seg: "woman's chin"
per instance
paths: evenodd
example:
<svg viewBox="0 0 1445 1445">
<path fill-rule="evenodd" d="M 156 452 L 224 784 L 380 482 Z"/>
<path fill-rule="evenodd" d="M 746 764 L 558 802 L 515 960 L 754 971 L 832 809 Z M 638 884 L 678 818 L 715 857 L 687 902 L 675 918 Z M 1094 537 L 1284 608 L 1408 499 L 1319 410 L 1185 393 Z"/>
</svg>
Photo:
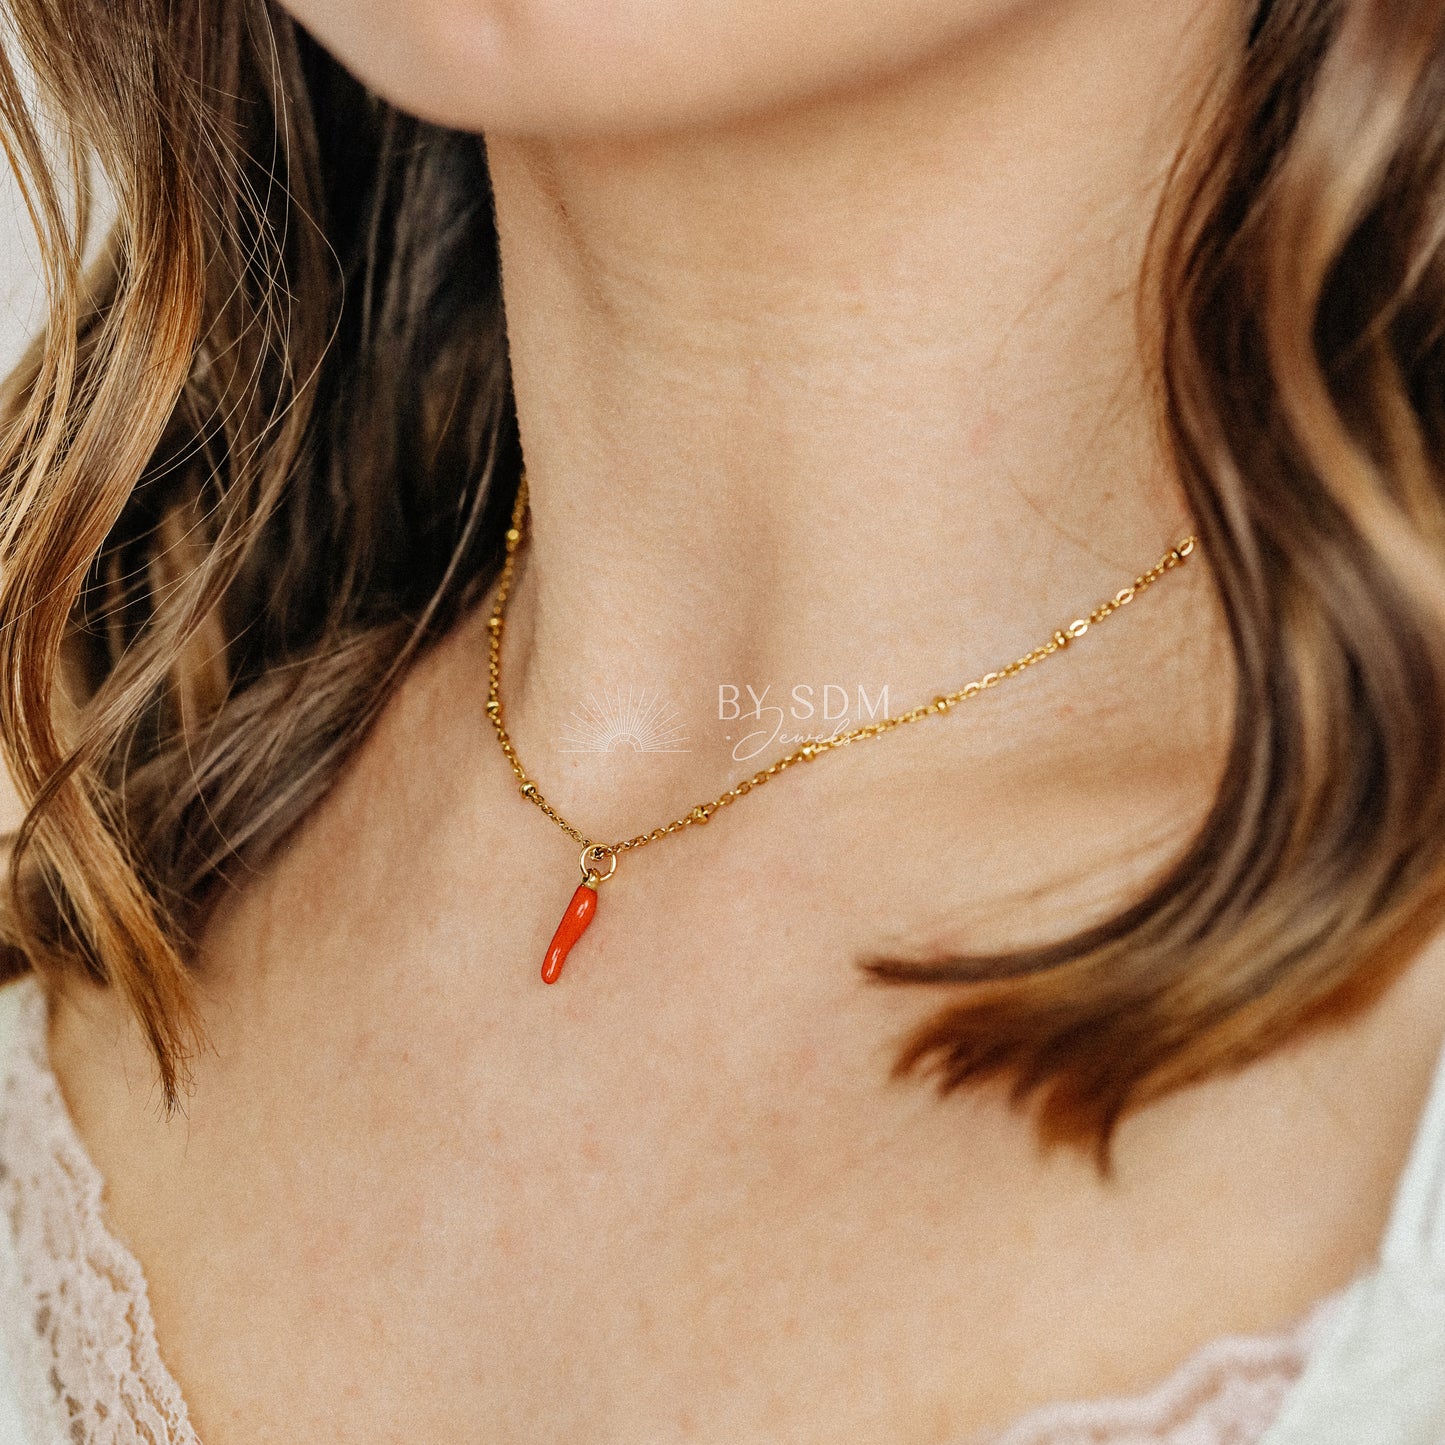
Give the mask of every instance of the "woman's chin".
<svg viewBox="0 0 1445 1445">
<path fill-rule="evenodd" d="M 695 0 L 666 9 L 646 0 L 596 0 L 591 4 L 539 0 L 284 0 L 291 13 L 360 80 L 391 104 L 429 121 L 462 130 L 567 138 L 611 138 L 736 123 L 896 71 L 1045 2 L 1034 0 L 899 0 L 882 7 L 869 0 L 774 0 L 762 7 L 745 0 Z"/>
</svg>

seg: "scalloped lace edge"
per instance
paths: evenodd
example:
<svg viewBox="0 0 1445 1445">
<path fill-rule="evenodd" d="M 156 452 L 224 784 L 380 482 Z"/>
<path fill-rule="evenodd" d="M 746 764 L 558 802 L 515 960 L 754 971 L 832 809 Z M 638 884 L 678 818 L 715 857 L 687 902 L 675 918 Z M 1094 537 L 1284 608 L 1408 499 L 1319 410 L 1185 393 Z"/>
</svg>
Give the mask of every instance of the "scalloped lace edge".
<svg viewBox="0 0 1445 1445">
<path fill-rule="evenodd" d="M 972 1445 L 1255 1445 L 1275 1422 L 1288 1395 L 1344 1299 L 1344 1290 L 1323 1299 L 1295 1326 L 1274 1336 L 1223 1336 L 1203 1346 L 1155 1387 L 1137 1396 L 1051 1404 L 1032 1410 L 1002 1431 L 983 1437 Z"/>
</svg>

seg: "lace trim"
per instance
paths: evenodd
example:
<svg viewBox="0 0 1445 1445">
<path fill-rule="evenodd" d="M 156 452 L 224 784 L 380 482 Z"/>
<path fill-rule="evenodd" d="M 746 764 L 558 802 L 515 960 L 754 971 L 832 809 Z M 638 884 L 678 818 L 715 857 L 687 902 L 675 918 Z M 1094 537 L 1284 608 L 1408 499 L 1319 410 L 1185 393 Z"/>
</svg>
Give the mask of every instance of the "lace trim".
<svg viewBox="0 0 1445 1445">
<path fill-rule="evenodd" d="M 102 1179 L 80 1142 L 46 1057 L 46 1001 L 36 981 L 24 980 L 10 1062 L 0 1094 L 0 1217 L 10 1227 L 21 1306 L 3 1310 L 18 1370 L 38 1354 L 45 1364 L 43 1375 L 20 1386 L 38 1439 L 77 1445 L 198 1445 L 179 1388 L 160 1358 L 145 1280 L 138 1261 L 111 1231 L 105 1220 Z"/>
<path fill-rule="evenodd" d="M 143 1271 L 105 1221 L 102 1180 L 75 1131 L 47 1058 L 45 998 L 33 978 L 13 986 L 24 991 L 12 1051 L 0 1094 L 0 1220 L 8 1224 L 14 1244 L 20 1307 L 3 1309 L 11 1352 L 37 1439 L 62 1445 L 199 1445 L 178 1386 L 160 1357 Z M 1157 1388 L 1140 1397 L 1045 1406 L 986 1439 L 986 1445 L 1259 1445 L 1343 1295 L 1322 1301 L 1297 1327 L 1276 1337 L 1220 1339 L 1205 1347 Z"/>
<path fill-rule="evenodd" d="M 1294 1328 L 1275 1337 L 1221 1337 L 1202 1348 L 1156 1388 L 1139 1397 L 1049 1405 L 1032 1412 L 979 1445 L 1257 1445 L 1277 1418 L 1290 1390 L 1302 1374 L 1312 1352 L 1343 1300 L 1343 1291 L 1322 1301 Z"/>
</svg>

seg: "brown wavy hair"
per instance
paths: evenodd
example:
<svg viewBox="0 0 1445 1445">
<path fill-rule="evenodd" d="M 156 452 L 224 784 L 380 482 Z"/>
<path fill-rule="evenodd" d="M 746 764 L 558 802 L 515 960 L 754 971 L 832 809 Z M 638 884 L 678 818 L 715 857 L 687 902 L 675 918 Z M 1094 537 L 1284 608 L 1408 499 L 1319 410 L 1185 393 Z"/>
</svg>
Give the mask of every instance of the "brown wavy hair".
<svg viewBox="0 0 1445 1445">
<path fill-rule="evenodd" d="M 410 119 L 361 89 L 269 0 L 10 0 L 0 64 L 0 131 L 41 239 L 49 324 L 6 387 L 0 447 L 0 737 L 29 814 L 12 842 L 0 972 L 82 970 L 121 989 L 149 1035 L 167 1098 L 176 1099 L 195 1034 L 187 959 L 217 893 L 244 883 L 330 786 L 413 660 L 460 617 L 495 576 L 520 465 L 483 150 L 477 138 Z M 1037 1105 L 1043 1137 L 1103 1145 L 1125 1110 L 1211 1072 L 1248 1062 L 1302 1029 L 1373 998 L 1440 914 L 1445 892 L 1445 8 L 1436 0 L 1266 0 L 1168 186 L 1139 292 L 1145 334 L 1156 341 L 1161 413 L 1226 614 L 1237 666 L 1233 745 L 1213 808 L 1186 851 L 1129 908 L 1078 936 L 1015 954 L 934 962 L 865 960 L 876 979 L 949 986 L 945 1003 L 904 1045 L 896 1070 L 932 1072 L 944 1089 L 998 1076 Z M 114 198 L 115 220 L 93 237 L 95 174 Z"/>
</svg>

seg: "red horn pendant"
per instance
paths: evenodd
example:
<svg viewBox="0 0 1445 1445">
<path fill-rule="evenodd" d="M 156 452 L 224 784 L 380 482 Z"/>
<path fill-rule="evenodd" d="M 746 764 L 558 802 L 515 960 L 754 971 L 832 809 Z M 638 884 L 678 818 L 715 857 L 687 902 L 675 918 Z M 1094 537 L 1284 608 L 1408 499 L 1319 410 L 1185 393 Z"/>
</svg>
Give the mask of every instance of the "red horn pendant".
<svg viewBox="0 0 1445 1445">
<path fill-rule="evenodd" d="M 577 888 L 555 932 L 541 968 L 541 979 L 548 984 L 555 983 L 559 977 L 568 954 L 589 925 L 596 913 L 598 898 L 595 883 L 583 882 Z"/>
<path fill-rule="evenodd" d="M 598 885 L 612 876 L 616 869 L 617 855 L 607 845 L 587 844 L 582 851 L 580 862 L 583 880 L 575 891 L 549 945 L 541 970 L 542 980 L 549 985 L 556 982 L 571 950 L 586 930 L 596 913 Z M 606 860 L 606 872 L 597 871 Z"/>
</svg>

